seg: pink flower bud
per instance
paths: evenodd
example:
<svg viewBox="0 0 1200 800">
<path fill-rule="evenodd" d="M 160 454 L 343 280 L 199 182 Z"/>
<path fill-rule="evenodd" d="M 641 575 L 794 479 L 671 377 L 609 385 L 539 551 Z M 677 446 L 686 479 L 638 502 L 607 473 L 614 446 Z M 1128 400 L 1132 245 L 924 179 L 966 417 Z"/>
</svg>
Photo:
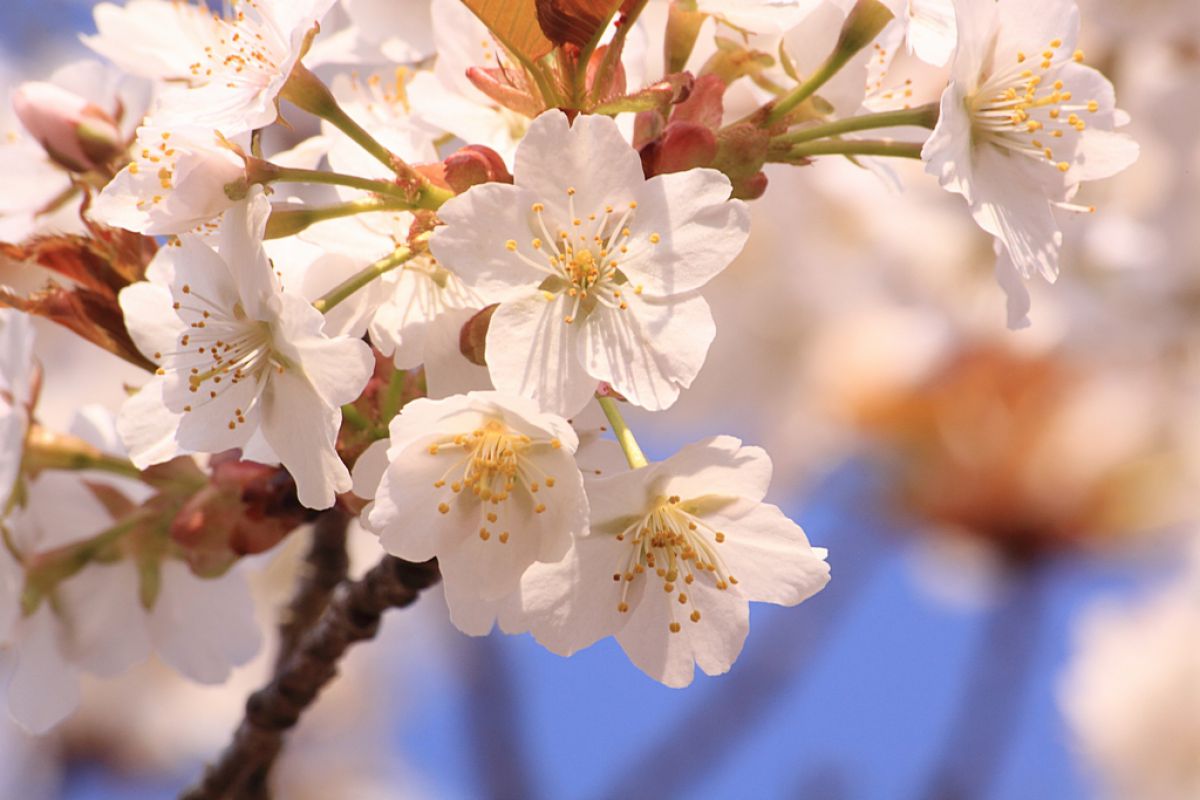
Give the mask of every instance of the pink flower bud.
<svg viewBox="0 0 1200 800">
<path fill-rule="evenodd" d="M 111 159 L 122 149 L 122 137 L 111 115 L 83 98 L 51 83 L 41 82 L 27 82 L 18 87 L 12 94 L 13 107 L 22 123 L 56 163 L 71 171 L 86 172 Z"/>
</svg>

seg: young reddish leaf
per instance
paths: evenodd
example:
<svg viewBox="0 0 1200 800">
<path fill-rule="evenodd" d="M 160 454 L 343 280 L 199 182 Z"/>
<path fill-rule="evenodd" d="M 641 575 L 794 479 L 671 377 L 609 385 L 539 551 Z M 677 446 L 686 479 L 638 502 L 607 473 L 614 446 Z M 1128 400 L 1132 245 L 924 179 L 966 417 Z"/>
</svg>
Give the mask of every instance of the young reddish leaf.
<svg viewBox="0 0 1200 800">
<path fill-rule="evenodd" d="M 543 33 L 538 23 L 536 0 L 461 0 L 464 4 L 482 21 L 502 44 L 515 55 L 534 62 L 553 49 L 553 44 Z"/>
</svg>

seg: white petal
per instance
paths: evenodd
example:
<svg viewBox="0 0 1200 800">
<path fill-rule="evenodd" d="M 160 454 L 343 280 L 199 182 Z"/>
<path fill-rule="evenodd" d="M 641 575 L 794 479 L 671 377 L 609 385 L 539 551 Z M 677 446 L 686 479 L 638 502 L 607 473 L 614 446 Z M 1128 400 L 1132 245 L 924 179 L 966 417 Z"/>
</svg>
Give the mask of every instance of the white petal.
<svg viewBox="0 0 1200 800">
<path fill-rule="evenodd" d="M 732 590 L 721 591 L 697 581 L 688 590 L 695 608 L 701 612 L 700 622 L 692 622 L 687 607 L 676 602 L 675 594 L 648 587 L 640 602 L 631 609 L 629 620 L 615 637 L 632 662 L 648 675 L 670 687 L 679 688 L 689 685 L 693 678 L 694 664 L 698 662 L 706 673 L 713 675 L 726 673 L 740 652 L 749 626 L 748 602 Z M 670 632 L 672 622 L 680 624 L 679 633 Z"/>
<path fill-rule="evenodd" d="M 369 500 L 374 499 L 388 465 L 388 453 L 389 441 L 385 439 L 373 442 L 367 449 L 360 454 L 352 469 L 353 493 L 361 498 Z"/>
<path fill-rule="evenodd" d="M 625 294 L 628 307 L 624 310 L 599 307 L 585 320 L 581 353 L 588 374 L 594 379 L 607 381 L 631 402 L 649 410 L 662 410 L 672 406 L 681 390 L 690 386 L 703 364 L 716 331 L 707 302 L 696 292 L 660 300 Z M 565 412 L 572 413 L 580 408 L 581 404 Z M 489 333 L 489 364 L 491 337 Z"/>
<path fill-rule="evenodd" d="M 118 298 L 128 332 L 141 353 L 157 363 L 162 363 L 162 353 L 172 351 L 177 347 L 179 338 L 187 328 L 173 308 L 174 298 L 166 287 L 145 280 L 127 286 L 119 293 Z M 164 251 L 174 249 L 167 247 Z"/>
<path fill-rule="evenodd" d="M 492 316 L 486 342 L 486 356 L 490 377 L 498 390 L 535 399 L 547 411 L 568 416 L 580 410 L 593 395 L 599 379 L 589 374 L 580 357 L 584 332 L 591 322 L 567 324 L 563 320 L 571 311 L 567 296 L 561 293 L 549 301 L 539 292 L 514 301 L 501 304 Z"/>
<path fill-rule="evenodd" d="M 534 120 L 517 150 L 514 169 L 514 183 L 551 209 L 565 206 L 568 188 L 575 188 L 574 204 L 582 214 L 603 209 L 606 204 L 621 205 L 635 199 L 632 195 L 645 181 L 639 155 L 621 135 L 617 125 L 611 118 L 599 115 L 579 115 L 571 125 L 562 111 L 550 109 Z M 518 209 L 523 213 L 527 206 Z"/>
<path fill-rule="evenodd" d="M 704 518 L 704 522 L 725 534 L 725 541 L 713 545 L 737 582 L 736 589 L 748 600 L 789 606 L 798 604 L 822 589 L 829 581 L 830 572 L 824 549 L 811 547 L 802 529 L 772 504 L 758 503 L 746 512 L 734 509 Z"/>
<path fill-rule="evenodd" d="M 166 663 L 193 681 L 209 684 L 221 683 L 228 678 L 232 667 L 247 663 L 260 648 L 262 636 L 254 615 L 254 604 L 244 577 L 236 568 L 217 579 L 199 579 L 182 562 L 168 559 L 161 564 L 161 588 L 148 620 L 149 632 L 157 652 Z"/>
<path fill-rule="evenodd" d="M 632 236 L 625 243 L 636 257 L 621 260 L 621 268 L 633 285 L 642 284 L 648 296 L 672 295 L 698 289 L 726 267 L 741 252 L 749 235 L 750 219 L 748 205 L 738 200 L 729 200 L 730 182 L 722 173 L 708 169 L 693 169 L 685 172 L 656 176 L 638 188 Z M 650 243 L 651 234 L 657 235 L 658 243 Z"/>
<path fill-rule="evenodd" d="M 299 501 L 306 507 L 319 510 L 332 507 L 338 493 L 349 491 L 352 486 L 350 473 L 336 452 L 336 439 L 341 420 L 341 408 L 327 403 L 307 380 L 292 369 L 286 369 L 273 375 L 267 383 L 262 396 L 262 431 L 267 441 L 296 482 Z"/>
<path fill-rule="evenodd" d="M 1027 287 L 1020 273 L 1014 265 L 1006 249 L 997 243 L 997 256 L 994 271 L 996 279 L 1006 295 L 1006 311 L 1007 327 L 1011 330 L 1020 330 L 1030 326 L 1029 313 L 1031 306 L 1031 298 Z"/>
<path fill-rule="evenodd" d="M 131 461 L 140 469 L 168 461 L 181 454 L 182 450 L 176 438 L 181 416 L 169 410 L 163 399 L 164 380 L 160 377 L 154 377 L 137 392 L 123 403 L 117 421 L 117 429 L 121 439 L 128 451 Z"/>
<path fill-rule="evenodd" d="M 435 229 L 429 248 L 437 260 L 443 263 L 486 303 L 501 302 L 527 292 L 545 277 L 506 246 L 511 239 L 528 256 L 536 256 L 535 261 L 542 263 L 546 260 L 531 247 L 532 240 L 541 236 L 530 228 L 530 209 L 536 198 L 529 192 L 519 187 L 498 183 L 487 183 L 476 186 L 446 202 L 438 211 L 438 216 L 446 224 Z"/>
<path fill-rule="evenodd" d="M 653 482 L 652 491 L 659 496 L 675 495 L 687 500 L 713 495 L 743 498 L 753 501 L 761 501 L 766 494 L 772 474 L 772 463 L 766 452 L 759 447 L 743 446 L 741 441 L 731 436 L 717 436 L 683 447 L 675 455 L 658 465 L 661 478 Z"/>
<path fill-rule="evenodd" d="M 80 695 L 77 671 L 65 659 L 59 647 L 60 624 L 47 604 L 43 604 L 35 614 L 24 621 L 19 649 L 8 681 L 7 694 L 9 715 L 25 730 L 36 735 L 44 734 L 61 722 L 78 707 Z"/>
<path fill-rule="evenodd" d="M 146 659 L 150 651 L 150 644 L 145 625 L 145 615 L 139 599 L 139 583 L 137 569 L 131 561 L 125 560 L 110 565 L 94 563 L 61 584 L 57 590 L 64 616 L 67 634 L 63 648 L 64 654 L 85 670 L 102 677 L 111 677 Z"/>
</svg>

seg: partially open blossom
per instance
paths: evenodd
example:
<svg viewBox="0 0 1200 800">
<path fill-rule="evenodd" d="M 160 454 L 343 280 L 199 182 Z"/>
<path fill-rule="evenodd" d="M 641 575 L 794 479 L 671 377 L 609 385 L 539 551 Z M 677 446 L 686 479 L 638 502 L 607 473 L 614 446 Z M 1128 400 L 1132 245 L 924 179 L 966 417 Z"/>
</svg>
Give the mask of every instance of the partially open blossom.
<svg viewBox="0 0 1200 800">
<path fill-rule="evenodd" d="M 484 634 L 493 624 L 495 602 L 512 593 L 531 564 L 561 560 L 574 538 L 586 532 L 588 503 L 581 474 L 573 459 L 578 440 L 568 421 L 540 411 L 532 401 L 496 392 L 475 392 L 434 401 L 422 399 L 409 403 L 391 423 L 385 468 L 375 490 L 371 485 L 382 464 L 364 455 L 356 469 L 356 485 L 375 502 L 363 515 L 368 527 L 379 534 L 384 548 L 397 557 L 420 562 L 437 556 L 446 586 L 452 621 L 467 633 Z"/>
<path fill-rule="evenodd" d="M 438 215 L 447 225 L 435 231 L 430 249 L 484 301 L 500 303 L 490 322 L 486 345 L 488 370 L 497 389 L 534 398 L 547 410 L 569 415 L 584 407 L 599 381 L 606 381 L 632 402 L 654 411 L 670 406 L 698 373 L 715 332 L 708 305 L 697 291 L 738 255 L 749 233 L 748 211 L 740 201 L 729 201 L 730 180 L 715 170 L 697 169 L 644 179 L 640 157 L 620 135 L 616 123 L 607 117 L 581 116 L 571 126 L 562 112 L 553 109 L 535 120 L 517 152 L 514 185 L 492 183 L 477 186 L 444 204 Z"/>
<path fill-rule="evenodd" d="M 998 239 L 1018 272 L 1026 278 L 1038 273 L 1049 281 L 1056 280 L 1062 235 L 1054 216 L 1055 206 L 1084 211 L 1089 209 L 1069 204 L 1082 182 L 1108 177 L 1128 167 L 1139 154 L 1135 141 L 1112 130 L 1119 121 L 1112 84 L 1098 71 L 1083 65 L 1084 53 L 1076 48 L 1080 20 L 1074 0 L 1008 0 L 1002 3 L 960 3 L 956 6 L 958 47 L 952 66 L 952 80 L 942 96 L 939 123 L 921 152 L 928 172 L 937 176 L 944 189 L 963 195 L 977 224 Z"/>
<path fill-rule="evenodd" d="M 521 584 L 519 610 L 510 605 L 504 612 L 503 623 L 512 629 L 527 626 L 541 645 L 566 656 L 606 636 L 614 635 L 632 661 L 648 675 L 672 687 L 690 684 L 696 663 L 710 676 L 727 672 L 740 652 L 749 627 L 749 601 L 794 605 L 818 592 L 830 580 L 825 549 L 811 547 L 802 530 L 775 506 L 763 502 L 772 471 L 767 453 L 724 435 L 691 445 L 661 463 L 589 481 L 590 531 L 560 563 L 535 566 Z"/>
<path fill-rule="evenodd" d="M 196 237 L 184 236 L 177 247 L 163 248 L 147 273 L 149 280 L 124 289 L 119 297 L 133 338 L 146 355 L 160 365 L 159 374 L 124 406 L 120 429 L 135 464 L 143 466 L 169 459 L 180 451 L 215 452 L 246 447 L 260 430 L 267 447 L 295 477 L 301 502 L 312 509 L 332 506 L 336 493 L 350 490 L 350 475 L 333 447 L 341 419 L 340 405 L 355 400 L 371 374 L 373 360 L 366 344 L 347 337 L 329 338 L 322 334 L 323 318 L 306 300 L 282 290 L 261 245 L 269 208 L 264 196 L 257 191 L 223 217 L 217 252 Z"/>
<path fill-rule="evenodd" d="M 13 106 L 22 123 L 52 158 L 62 166 L 74 172 L 86 172 L 112 159 L 123 147 L 122 135 L 115 122 L 107 112 L 82 97 L 49 82 L 30 82 L 21 85 L 13 93 Z"/>
</svg>

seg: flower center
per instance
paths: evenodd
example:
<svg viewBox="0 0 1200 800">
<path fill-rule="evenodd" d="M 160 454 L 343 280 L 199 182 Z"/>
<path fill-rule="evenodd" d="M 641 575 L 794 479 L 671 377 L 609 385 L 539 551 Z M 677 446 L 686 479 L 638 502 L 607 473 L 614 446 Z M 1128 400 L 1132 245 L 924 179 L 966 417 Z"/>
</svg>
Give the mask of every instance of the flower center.
<svg viewBox="0 0 1200 800">
<path fill-rule="evenodd" d="M 629 289 L 629 279 L 621 269 L 621 264 L 634 262 L 642 253 L 631 252 L 632 222 L 638 205 L 634 200 L 619 208 L 609 204 L 599 211 L 582 216 L 575 209 L 576 189 L 567 188 L 568 225 L 561 225 L 547 217 L 545 203 L 532 203 L 530 227 L 533 238 L 529 240 L 529 247 L 544 260 L 540 261 L 523 252 L 516 239 L 505 242 L 506 249 L 516 255 L 526 264 L 546 276 L 539 287 L 548 301 L 564 293 L 572 302 L 570 311 L 563 318 L 564 323 L 571 324 L 588 316 L 598 307 L 623 311 L 629 306 L 622 293 Z M 646 239 L 650 247 L 656 246 L 661 238 L 656 232 Z M 634 294 L 642 294 L 642 285 L 631 287 Z"/>
<path fill-rule="evenodd" d="M 231 19 L 224 19 L 213 13 L 214 29 L 204 50 L 204 60 L 191 63 L 189 67 L 195 86 L 203 85 L 215 79 L 223 80 L 228 88 L 238 88 L 242 86 L 264 86 L 278 76 L 280 63 L 288 53 L 288 44 L 278 40 L 271 28 L 249 17 L 242 10 L 236 10 Z M 248 0 L 247 5 L 255 8 L 255 0 Z M 235 0 L 231 5 L 236 9 L 239 3 Z"/>
<path fill-rule="evenodd" d="M 617 535 L 617 540 L 630 542 L 630 552 L 623 571 L 613 573 L 613 581 L 621 584 L 620 599 L 617 608 L 620 613 L 629 612 L 628 593 L 635 580 L 650 571 L 661 580 L 662 590 L 668 594 L 676 593 L 677 605 L 691 610 L 688 616 L 693 623 L 701 621 L 701 614 L 686 591 L 699 577 L 712 582 L 719 591 L 739 582 L 730 573 L 717 551 L 717 545 L 725 542 L 725 533 L 713 529 L 687 510 L 687 505 L 677 496 L 659 499 L 652 511 Z M 669 630 L 673 633 L 681 632 L 682 625 L 676 620 L 675 604 L 671 603 Z"/>
<path fill-rule="evenodd" d="M 507 522 L 511 512 L 509 501 L 517 492 L 523 493 L 533 505 L 533 511 L 538 514 L 545 513 L 547 505 L 536 498 L 543 485 L 548 489 L 556 486 L 556 479 L 538 466 L 530 456 L 536 448 L 546 446 L 557 449 L 562 445 L 558 439 L 536 439 L 511 429 L 501 421 L 493 419 L 470 432 L 443 437 L 427 446 L 427 455 L 438 457 L 454 454 L 459 455 L 433 485 L 435 489 L 448 489 L 451 495 L 448 501 L 439 501 L 437 508 L 442 515 L 450 512 L 452 502 L 461 502 L 471 497 L 477 498 L 480 506 L 481 524 L 479 536 L 484 542 L 492 539 L 494 531 L 499 526 L 498 543 L 507 543 L 510 537 Z"/>
<path fill-rule="evenodd" d="M 177 351 L 155 353 L 153 358 L 161 364 L 157 374 L 164 374 L 168 370 L 186 374 L 190 392 L 197 396 L 196 402 L 181 408 L 185 414 L 214 401 L 230 388 L 246 380 L 258 381 L 267 369 L 273 368 L 282 373 L 287 365 L 286 360 L 272 349 L 273 343 L 269 323 L 248 319 L 239 303 L 227 312 L 216 303 L 204 297 L 185 284 L 181 290 L 188 302 L 175 301 L 173 307 L 179 318 L 188 324 L 188 330 L 179 337 Z M 245 409 L 236 408 L 231 415 L 227 425 L 231 431 L 246 422 Z"/>
<path fill-rule="evenodd" d="M 1064 173 L 1070 171 L 1071 163 L 1056 156 L 1054 148 L 1064 145 L 1067 150 L 1073 149 L 1075 136 L 1087 127 L 1080 113 L 1096 113 L 1100 109 L 1097 99 L 1079 103 L 1057 74 L 1064 64 L 1083 62 L 1083 52 L 1078 50 L 1069 56 L 1060 52 L 1063 40 L 1055 39 L 1041 53 L 1033 57 L 1019 51 L 1013 63 L 988 76 L 967 100 L 967 107 L 972 119 L 973 138 L 1051 164 Z"/>
</svg>

